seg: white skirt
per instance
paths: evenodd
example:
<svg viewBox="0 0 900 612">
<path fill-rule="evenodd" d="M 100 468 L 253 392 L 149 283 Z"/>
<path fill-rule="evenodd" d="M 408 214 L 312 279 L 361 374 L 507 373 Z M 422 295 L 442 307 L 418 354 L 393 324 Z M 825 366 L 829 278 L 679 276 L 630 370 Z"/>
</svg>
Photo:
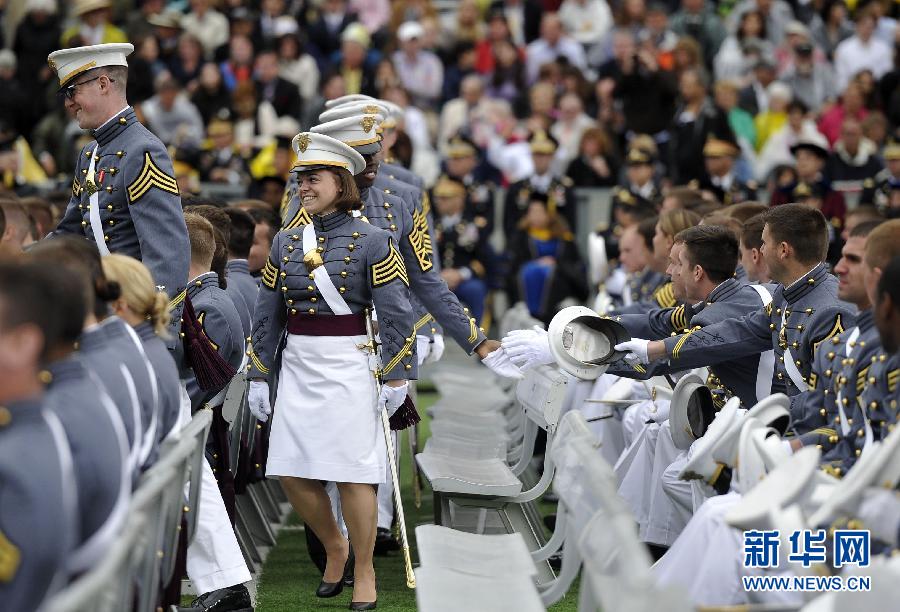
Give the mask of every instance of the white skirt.
<svg viewBox="0 0 900 612">
<path fill-rule="evenodd" d="M 377 390 L 368 355 L 357 346 L 368 341 L 366 336 L 306 336 L 289 334 L 282 356 L 282 365 L 270 436 L 266 476 L 289 476 L 326 481 L 379 484 L 385 482 L 386 464 L 386 448 L 380 415 L 375 412 L 378 401 Z"/>
</svg>

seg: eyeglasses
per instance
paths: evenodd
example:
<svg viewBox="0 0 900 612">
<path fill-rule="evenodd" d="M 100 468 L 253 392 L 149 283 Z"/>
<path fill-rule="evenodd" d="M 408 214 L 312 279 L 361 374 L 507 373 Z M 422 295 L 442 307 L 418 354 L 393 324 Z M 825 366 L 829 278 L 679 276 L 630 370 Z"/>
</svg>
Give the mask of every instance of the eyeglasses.
<svg viewBox="0 0 900 612">
<path fill-rule="evenodd" d="M 65 98 L 69 100 L 73 100 L 77 92 L 77 87 L 97 80 L 107 75 L 102 75 L 77 83 L 68 86 L 61 90 L 58 95 Z M 107 79 L 111 82 L 116 82 L 112 79 Z"/>
</svg>

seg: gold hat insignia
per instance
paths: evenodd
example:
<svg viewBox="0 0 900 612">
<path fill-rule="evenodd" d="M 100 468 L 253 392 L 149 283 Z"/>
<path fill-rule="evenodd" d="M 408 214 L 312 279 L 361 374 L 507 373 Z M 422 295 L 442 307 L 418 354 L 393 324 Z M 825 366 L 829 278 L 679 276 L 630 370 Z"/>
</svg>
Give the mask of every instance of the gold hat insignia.
<svg viewBox="0 0 900 612">
<path fill-rule="evenodd" d="M 310 138 L 307 133 L 303 133 L 298 136 L 297 142 L 299 153 L 305 153 L 310 143 Z"/>
</svg>

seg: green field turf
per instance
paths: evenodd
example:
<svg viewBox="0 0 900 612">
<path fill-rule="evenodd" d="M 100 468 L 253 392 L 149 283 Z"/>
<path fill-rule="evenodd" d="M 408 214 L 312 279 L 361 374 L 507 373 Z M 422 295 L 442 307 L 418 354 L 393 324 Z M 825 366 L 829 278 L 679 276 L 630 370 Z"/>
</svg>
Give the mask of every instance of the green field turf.
<svg viewBox="0 0 900 612">
<path fill-rule="evenodd" d="M 281 612 L 331 610 L 346 610 L 351 599 L 352 589 L 347 589 L 338 597 L 331 599 L 317 599 L 313 594 L 321 577 L 307 556 L 304 535 L 298 525 L 296 516 L 292 515 L 287 527 L 279 533 L 277 545 L 271 552 L 264 566 L 258 587 L 257 612 Z M 375 567 L 379 585 L 378 609 L 388 611 L 416 611 L 415 592 L 407 588 L 402 555 L 398 552 L 386 557 L 376 557 Z M 402 493 L 412 551 L 413 565 L 417 564 L 414 532 L 416 524 L 431 523 L 433 518 L 431 493 L 427 488 L 423 491 L 421 508 L 417 509 L 413 502 L 409 447 L 404 433 L 403 437 L 400 474 Z M 429 424 L 425 411 L 438 397 L 433 393 L 422 393 L 419 397 L 419 410 L 423 417 L 419 434 L 422 445 L 429 435 Z M 574 612 L 577 608 L 577 579 L 566 598 L 549 610 L 556 612 Z M 543 504 L 542 511 L 553 511 L 553 507 Z"/>
</svg>

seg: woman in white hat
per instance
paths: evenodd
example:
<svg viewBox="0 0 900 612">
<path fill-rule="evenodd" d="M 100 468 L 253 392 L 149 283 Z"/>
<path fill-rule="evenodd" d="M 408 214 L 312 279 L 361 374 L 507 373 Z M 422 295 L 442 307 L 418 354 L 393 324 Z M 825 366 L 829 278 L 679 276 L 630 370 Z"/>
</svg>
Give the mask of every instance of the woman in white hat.
<svg viewBox="0 0 900 612">
<path fill-rule="evenodd" d="M 267 462 L 267 476 L 279 476 L 292 505 L 325 546 L 328 561 L 317 597 L 334 597 L 342 591 L 344 574 L 354 569 L 353 611 L 375 609 L 376 591 L 372 561 L 377 517 L 375 486 L 385 480 L 385 439 L 381 424 L 381 409 L 393 414 L 406 400 L 408 379 L 416 377 L 415 336 L 406 269 L 391 235 L 352 213 L 363 207 L 353 176 L 365 169 L 364 159 L 348 145 L 322 134 L 302 133 L 293 138 L 299 197 L 312 222 L 277 234 L 264 269 L 256 308 L 250 356 L 250 410 L 263 422 L 271 413 L 268 383 L 277 347 L 285 334 Z M 342 537 L 322 482 L 336 482 L 351 543 Z M 371 349 L 367 335 L 367 314 L 373 305 L 377 309 L 381 346 L 381 364 Z M 393 418 L 408 414 L 408 405 Z"/>
</svg>

